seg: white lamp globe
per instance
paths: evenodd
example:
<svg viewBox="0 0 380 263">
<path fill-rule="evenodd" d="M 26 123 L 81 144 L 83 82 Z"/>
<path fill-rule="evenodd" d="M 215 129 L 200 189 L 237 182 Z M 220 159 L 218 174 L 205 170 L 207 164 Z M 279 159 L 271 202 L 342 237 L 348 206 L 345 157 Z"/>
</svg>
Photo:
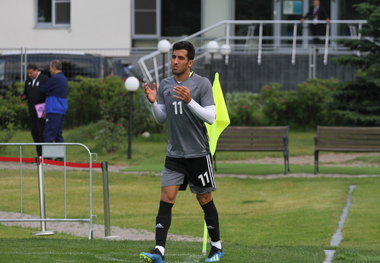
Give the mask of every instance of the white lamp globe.
<svg viewBox="0 0 380 263">
<path fill-rule="evenodd" d="M 215 53 L 217 52 L 219 48 L 219 44 L 215 41 L 212 41 L 208 42 L 207 46 L 207 50 L 211 53 Z"/>
<path fill-rule="evenodd" d="M 162 53 L 168 53 L 170 51 L 171 47 L 171 45 L 169 41 L 165 39 L 161 40 L 160 40 L 157 46 L 158 50 Z"/>
<path fill-rule="evenodd" d="M 125 87 L 128 91 L 133 92 L 137 90 L 140 84 L 138 79 L 136 77 L 130 76 L 132 77 L 128 77 L 125 81 Z"/>
<path fill-rule="evenodd" d="M 231 53 L 231 49 L 230 45 L 226 44 L 225 44 L 221 46 L 220 51 L 222 54 L 223 55 L 229 55 Z"/>
</svg>

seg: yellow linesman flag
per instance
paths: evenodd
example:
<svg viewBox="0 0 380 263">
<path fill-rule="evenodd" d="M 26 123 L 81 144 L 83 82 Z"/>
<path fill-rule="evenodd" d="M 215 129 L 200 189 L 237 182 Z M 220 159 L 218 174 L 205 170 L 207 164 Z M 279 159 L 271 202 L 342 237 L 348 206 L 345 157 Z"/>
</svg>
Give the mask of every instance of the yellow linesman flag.
<svg viewBox="0 0 380 263">
<path fill-rule="evenodd" d="M 214 155 L 215 153 L 218 139 L 223 130 L 230 124 L 230 120 L 227 108 L 225 102 L 224 97 L 221 86 L 219 80 L 219 73 L 215 73 L 214 82 L 212 88 L 214 101 L 216 105 L 216 119 L 212 125 L 206 123 L 206 127 L 208 132 L 209 138 L 209 142 L 211 154 Z"/>
</svg>

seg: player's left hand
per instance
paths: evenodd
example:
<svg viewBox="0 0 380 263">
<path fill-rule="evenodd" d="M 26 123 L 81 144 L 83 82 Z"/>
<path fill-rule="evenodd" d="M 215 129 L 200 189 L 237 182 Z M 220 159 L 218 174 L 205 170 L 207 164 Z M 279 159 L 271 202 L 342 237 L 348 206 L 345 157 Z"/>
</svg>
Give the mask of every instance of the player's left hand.
<svg viewBox="0 0 380 263">
<path fill-rule="evenodd" d="M 178 85 L 174 87 L 174 92 L 179 95 L 174 95 L 174 98 L 176 98 L 188 104 L 192 99 L 190 92 L 190 91 L 187 87 L 183 86 L 178 86 Z"/>
</svg>

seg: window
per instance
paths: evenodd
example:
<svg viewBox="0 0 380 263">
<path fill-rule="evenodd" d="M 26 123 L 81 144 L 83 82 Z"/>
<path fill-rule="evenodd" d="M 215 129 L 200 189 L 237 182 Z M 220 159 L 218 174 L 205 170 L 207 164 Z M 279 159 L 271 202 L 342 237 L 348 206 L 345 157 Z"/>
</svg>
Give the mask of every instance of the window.
<svg viewBox="0 0 380 263">
<path fill-rule="evenodd" d="M 0 60 L 0 79 L 1 81 L 4 80 L 5 72 L 5 60 Z"/>
<path fill-rule="evenodd" d="M 133 17 L 132 21 L 133 25 L 133 38 L 156 38 L 161 36 L 170 37 L 175 37 L 192 34 L 201 30 L 201 4 L 202 0 L 183 1 L 163 0 L 134 0 L 132 9 L 133 11 Z"/>
<path fill-rule="evenodd" d="M 161 23 L 161 36 L 166 36 L 173 37 L 186 35 L 190 35 L 197 32 L 201 30 L 201 0 L 184 1 L 162 0 Z"/>
<path fill-rule="evenodd" d="M 157 0 L 134 0 L 134 18 L 133 22 L 134 26 L 134 30 L 133 35 L 157 36 Z"/>
<path fill-rule="evenodd" d="M 273 20 L 273 1 L 263 0 L 235 0 L 235 20 Z M 235 25 L 235 32 L 236 36 L 258 36 L 259 32 L 259 25 L 252 26 L 250 25 Z M 264 25 L 263 32 L 263 36 L 271 36 L 273 33 L 273 25 Z M 237 40 L 237 43 L 242 44 L 246 43 L 246 40 Z M 264 40 L 264 43 L 270 43 L 270 40 Z"/>
<path fill-rule="evenodd" d="M 37 27 L 70 27 L 70 0 L 37 0 Z"/>
</svg>

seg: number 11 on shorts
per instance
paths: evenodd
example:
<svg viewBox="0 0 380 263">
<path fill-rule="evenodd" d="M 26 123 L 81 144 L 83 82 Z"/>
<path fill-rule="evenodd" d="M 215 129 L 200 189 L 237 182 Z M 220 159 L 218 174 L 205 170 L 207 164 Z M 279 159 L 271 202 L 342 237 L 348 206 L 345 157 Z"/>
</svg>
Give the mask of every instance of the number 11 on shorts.
<svg viewBox="0 0 380 263">
<path fill-rule="evenodd" d="M 208 173 L 208 172 L 203 173 L 205 174 L 200 174 L 198 177 L 198 179 L 200 179 L 202 183 L 203 186 L 205 186 L 207 181 L 207 184 L 211 183 L 210 182 L 210 179 Z M 206 182 L 205 181 L 206 178 Z"/>
</svg>

